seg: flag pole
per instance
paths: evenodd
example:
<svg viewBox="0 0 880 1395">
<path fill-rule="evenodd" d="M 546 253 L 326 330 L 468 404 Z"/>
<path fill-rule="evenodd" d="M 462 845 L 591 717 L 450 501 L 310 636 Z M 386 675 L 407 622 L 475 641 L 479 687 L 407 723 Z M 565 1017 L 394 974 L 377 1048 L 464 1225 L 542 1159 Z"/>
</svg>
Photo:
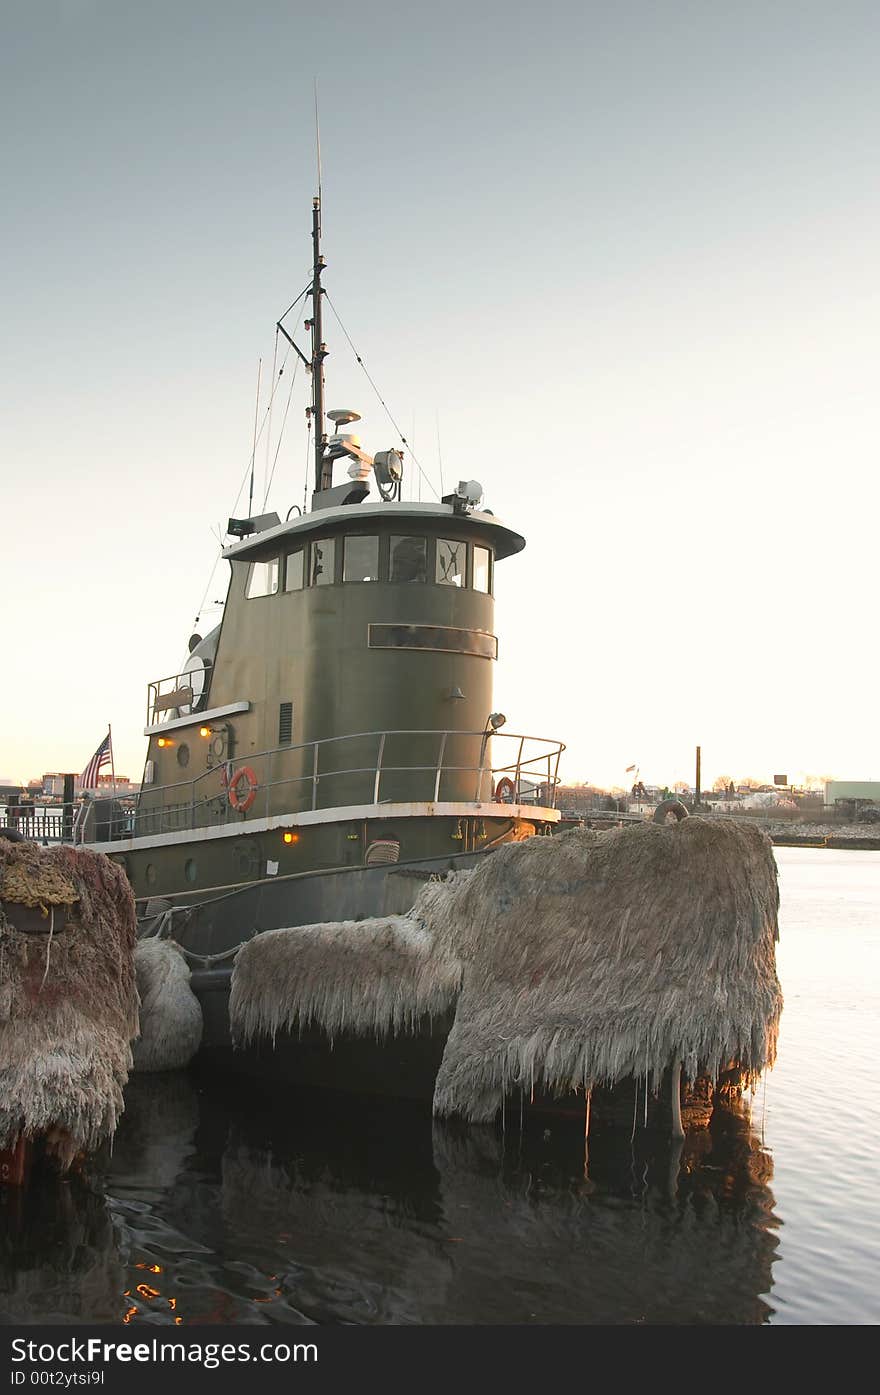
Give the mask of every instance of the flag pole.
<svg viewBox="0 0 880 1395">
<path fill-rule="evenodd" d="M 112 730 L 111 725 L 108 721 L 108 734 L 113 792 L 113 798 L 115 799 L 117 794 L 114 757 L 112 743 Z"/>
</svg>

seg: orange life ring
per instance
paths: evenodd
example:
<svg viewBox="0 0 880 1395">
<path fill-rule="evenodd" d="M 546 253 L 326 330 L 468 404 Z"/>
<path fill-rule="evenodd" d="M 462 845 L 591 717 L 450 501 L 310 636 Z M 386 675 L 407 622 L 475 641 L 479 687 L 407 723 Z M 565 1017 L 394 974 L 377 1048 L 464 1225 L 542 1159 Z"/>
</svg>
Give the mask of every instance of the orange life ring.
<svg viewBox="0 0 880 1395">
<path fill-rule="evenodd" d="M 228 795 L 231 806 L 238 812 L 246 812 L 252 805 L 255 799 L 258 787 L 257 777 L 251 768 L 246 766 L 240 768 L 231 779 L 228 786 Z M 247 793 L 242 793 L 239 788 L 243 782 Z"/>
<path fill-rule="evenodd" d="M 504 776 L 499 779 L 495 787 L 494 794 L 495 802 L 514 803 L 516 798 L 516 789 L 513 781 L 508 777 Z"/>
</svg>

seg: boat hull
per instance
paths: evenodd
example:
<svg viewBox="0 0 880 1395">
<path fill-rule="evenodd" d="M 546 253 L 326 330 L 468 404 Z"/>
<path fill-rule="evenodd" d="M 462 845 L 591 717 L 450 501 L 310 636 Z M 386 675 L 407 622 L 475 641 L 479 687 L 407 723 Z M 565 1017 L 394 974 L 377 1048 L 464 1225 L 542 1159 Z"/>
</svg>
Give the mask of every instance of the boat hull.
<svg viewBox="0 0 880 1395">
<path fill-rule="evenodd" d="M 454 1010 L 433 1019 L 426 1016 L 405 1033 L 380 1037 L 343 1033 L 331 1038 L 317 1026 L 298 1032 L 280 1031 L 274 1040 L 264 1040 L 241 1049 L 232 1048 L 229 1020 L 230 970 L 222 969 L 193 974 L 192 986 L 200 1001 L 204 1022 L 203 1042 L 194 1065 L 201 1070 L 230 1075 L 279 1089 L 309 1087 L 430 1102 L 447 1037 L 454 1017 Z"/>
<path fill-rule="evenodd" d="M 234 956 L 241 944 L 265 930 L 408 913 L 424 881 L 473 866 L 486 853 L 467 853 L 392 865 L 335 870 L 277 882 L 264 882 L 206 902 L 179 907 L 167 929 L 184 948 L 191 963 L 191 986 L 201 1005 L 204 1025 L 202 1043 L 194 1064 L 199 1069 L 290 1087 L 310 1086 L 429 1101 L 455 1011 L 417 1021 L 410 1032 L 378 1038 L 344 1033 L 332 1039 L 317 1026 L 300 1033 L 281 1032 L 275 1038 L 244 1048 L 233 1047 L 229 1015 L 229 998 Z M 155 915 L 141 921 L 147 932 L 156 926 Z"/>
</svg>

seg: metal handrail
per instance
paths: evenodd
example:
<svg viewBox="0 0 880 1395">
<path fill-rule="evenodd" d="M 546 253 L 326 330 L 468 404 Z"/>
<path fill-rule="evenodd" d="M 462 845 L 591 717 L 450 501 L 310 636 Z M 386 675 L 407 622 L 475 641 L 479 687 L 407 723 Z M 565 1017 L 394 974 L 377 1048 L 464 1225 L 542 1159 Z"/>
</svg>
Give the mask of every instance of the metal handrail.
<svg viewBox="0 0 880 1395">
<path fill-rule="evenodd" d="M 204 674 L 200 670 L 194 671 L 184 669 L 174 674 L 149 682 L 147 686 L 147 708 L 146 725 L 150 725 L 184 705 L 194 712 L 204 696 L 201 692 L 197 694 L 192 686 L 195 678 L 201 676 L 204 684 Z M 162 692 L 165 684 L 174 685 L 167 691 Z"/>
<path fill-rule="evenodd" d="M 555 807 L 558 767 L 565 744 L 545 738 L 502 732 L 480 731 L 391 729 L 380 732 L 351 733 L 244 755 L 214 766 L 189 780 L 166 786 L 142 787 L 134 816 L 124 810 L 121 836 L 140 836 L 239 822 L 245 827 L 248 811 L 252 817 L 278 812 L 277 791 L 284 789 L 289 812 L 339 808 L 356 801 L 333 802 L 333 780 L 363 778 L 366 797 L 362 803 L 382 804 L 382 793 L 394 776 L 424 777 L 421 795 L 406 798 L 439 803 L 443 784 L 475 776 L 474 802 L 493 802 L 498 780 L 504 775 L 514 783 L 514 802 Z M 438 743 L 436 755 L 429 763 L 388 764 L 388 744 L 395 738 L 434 738 Z M 258 776 L 258 798 L 245 813 L 235 810 L 228 800 L 228 790 L 238 770 L 249 766 Z M 333 751 L 346 741 L 375 741 L 376 753 L 371 763 L 326 768 Z M 479 761 L 475 764 L 456 761 L 454 743 L 463 739 L 480 740 Z M 486 760 L 489 742 L 517 743 L 514 758 L 504 763 Z M 274 778 L 279 757 L 294 761 L 299 753 L 302 773 Z M 79 825 L 77 842 L 87 830 L 92 841 L 95 836 L 84 821 Z M 453 745 L 453 762 L 446 760 L 451 738 Z"/>
</svg>

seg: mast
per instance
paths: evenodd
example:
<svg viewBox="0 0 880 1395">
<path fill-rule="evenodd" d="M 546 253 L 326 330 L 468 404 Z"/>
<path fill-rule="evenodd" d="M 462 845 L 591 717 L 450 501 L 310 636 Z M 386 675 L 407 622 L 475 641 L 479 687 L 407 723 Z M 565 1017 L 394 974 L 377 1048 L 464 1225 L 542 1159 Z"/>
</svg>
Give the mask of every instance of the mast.
<svg viewBox="0 0 880 1395">
<path fill-rule="evenodd" d="M 326 440 L 324 417 L 324 380 L 323 361 L 327 353 L 326 345 L 322 342 L 322 298 L 321 275 L 326 263 L 320 253 L 320 230 L 321 199 L 319 194 L 313 200 L 313 280 L 310 294 L 313 302 L 313 313 L 311 322 L 312 344 L 312 410 L 315 435 L 315 491 L 321 491 L 330 488 L 332 481 L 332 463 L 325 458 Z"/>
</svg>

